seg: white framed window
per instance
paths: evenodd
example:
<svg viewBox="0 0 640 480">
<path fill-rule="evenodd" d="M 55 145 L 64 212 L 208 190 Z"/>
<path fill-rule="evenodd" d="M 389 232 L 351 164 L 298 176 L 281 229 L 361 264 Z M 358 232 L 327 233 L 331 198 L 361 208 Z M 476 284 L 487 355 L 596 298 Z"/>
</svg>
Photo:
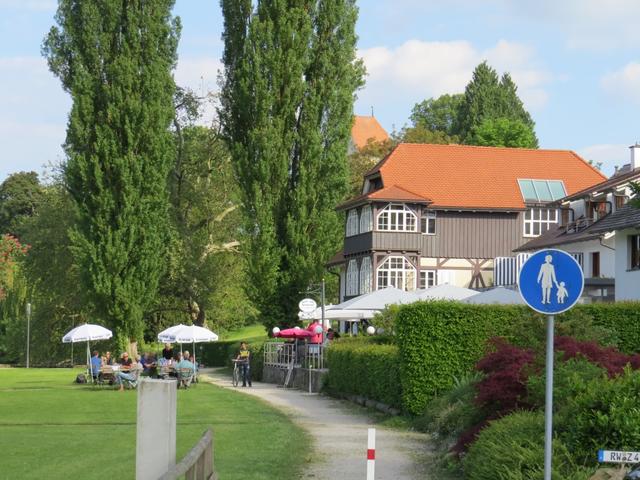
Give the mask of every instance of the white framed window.
<svg viewBox="0 0 640 480">
<path fill-rule="evenodd" d="M 425 210 L 421 218 L 421 234 L 434 235 L 436 234 L 436 211 Z"/>
<path fill-rule="evenodd" d="M 358 226 L 359 221 L 358 217 L 358 213 L 356 209 L 353 209 L 348 212 L 346 228 L 346 236 L 353 236 L 358 234 Z"/>
<path fill-rule="evenodd" d="M 568 252 L 577 262 L 584 271 L 585 266 L 584 265 L 584 253 L 582 252 Z"/>
<path fill-rule="evenodd" d="M 353 296 L 358 295 L 358 268 L 356 259 L 351 259 L 348 264 L 346 279 L 346 296 Z"/>
<path fill-rule="evenodd" d="M 384 262 L 377 268 L 377 288 L 379 289 L 391 286 L 403 290 L 415 290 L 416 286 L 416 269 L 404 256 L 391 256 L 386 258 Z"/>
<path fill-rule="evenodd" d="M 424 289 L 432 287 L 436 285 L 436 270 L 421 270 L 420 275 L 419 288 Z"/>
<path fill-rule="evenodd" d="M 377 229 L 381 231 L 404 231 L 413 232 L 417 231 L 417 218 L 414 212 L 404 204 L 389 204 L 377 215 Z"/>
<path fill-rule="evenodd" d="M 370 205 L 366 205 L 362 207 L 360 218 L 360 233 L 368 232 L 372 230 L 372 211 Z"/>
<path fill-rule="evenodd" d="M 370 293 L 372 289 L 372 265 L 370 257 L 364 257 L 361 262 L 359 284 L 360 282 L 360 294 Z"/>
<path fill-rule="evenodd" d="M 552 226 L 558 223 L 558 213 L 557 209 L 545 208 L 529 208 L 524 215 L 524 231 L 523 233 L 525 237 L 536 237 L 546 232 Z"/>
</svg>

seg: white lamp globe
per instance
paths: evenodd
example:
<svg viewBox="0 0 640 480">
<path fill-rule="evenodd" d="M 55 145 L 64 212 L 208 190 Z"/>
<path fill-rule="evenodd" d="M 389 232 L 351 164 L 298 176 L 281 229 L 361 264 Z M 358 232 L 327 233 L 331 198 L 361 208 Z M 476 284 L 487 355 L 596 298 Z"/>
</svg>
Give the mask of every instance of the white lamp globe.
<svg viewBox="0 0 640 480">
<path fill-rule="evenodd" d="M 272 332 L 274 336 L 279 334 L 280 333 L 280 329 L 278 327 L 274 327 L 272 330 Z"/>
<path fill-rule="evenodd" d="M 299 326 L 295 326 L 294 329 L 296 330 L 300 330 L 300 327 Z"/>
<path fill-rule="evenodd" d="M 372 335 L 376 334 L 375 333 L 375 327 L 370 325 L 371 326 L 368 326 L 366 330 L 367 334 Z"/>
<path fill-rule="evenodd" d="M 319 335 L 323 333 L 323 329 L 322 326 L 319 325 L 314 328 L 314 332 Z"/>
</svg>

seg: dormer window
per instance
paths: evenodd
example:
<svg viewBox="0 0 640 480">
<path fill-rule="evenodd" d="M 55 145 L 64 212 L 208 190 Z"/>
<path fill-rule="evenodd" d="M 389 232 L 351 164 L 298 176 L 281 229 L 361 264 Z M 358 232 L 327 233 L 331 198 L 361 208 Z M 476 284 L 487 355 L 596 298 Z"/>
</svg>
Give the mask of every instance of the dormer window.
<svg viewBox="0 0 640 480">
<path fill-rule="evenodd" d="M 404 204 L 396 204 L 390 203 L 377 215 L 377 229 L 381 231 L 394 231 L 417 232 L 417 217 L 413 211 Z"/>
</svg>

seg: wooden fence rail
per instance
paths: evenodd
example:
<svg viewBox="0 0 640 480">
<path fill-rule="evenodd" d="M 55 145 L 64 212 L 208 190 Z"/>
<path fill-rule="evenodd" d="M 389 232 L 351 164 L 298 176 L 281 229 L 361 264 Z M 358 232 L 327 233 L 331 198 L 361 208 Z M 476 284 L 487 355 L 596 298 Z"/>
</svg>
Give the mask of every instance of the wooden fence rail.
<svg viewBox="0 0 640 480">
<path fill-rule="evenodd" d="M 183 459 L 158 480 L 175 480 L 184 475 L 186 480 L 219 480 L 214 468 L 214 458 L 213 433 L 211 429 L 208 429 L 199 441 Z"/>
</svg>

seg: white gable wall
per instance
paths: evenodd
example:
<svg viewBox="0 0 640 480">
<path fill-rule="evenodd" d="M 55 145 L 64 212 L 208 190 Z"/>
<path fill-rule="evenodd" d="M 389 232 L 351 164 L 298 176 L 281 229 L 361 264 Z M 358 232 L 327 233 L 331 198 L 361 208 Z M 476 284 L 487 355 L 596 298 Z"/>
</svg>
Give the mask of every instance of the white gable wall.
<svg viewBox="0 0 640 480">
<path fill-rule="evenodd" d="M 616 301 L 629 300 L 640 300 L 640 270 L 629 271 L 629 235 L 638 234 L 638 229 L 629 229 L 627 230 L 620 230 L 616 232 L 616 274 L 615 297 Z"/>
</svg>

